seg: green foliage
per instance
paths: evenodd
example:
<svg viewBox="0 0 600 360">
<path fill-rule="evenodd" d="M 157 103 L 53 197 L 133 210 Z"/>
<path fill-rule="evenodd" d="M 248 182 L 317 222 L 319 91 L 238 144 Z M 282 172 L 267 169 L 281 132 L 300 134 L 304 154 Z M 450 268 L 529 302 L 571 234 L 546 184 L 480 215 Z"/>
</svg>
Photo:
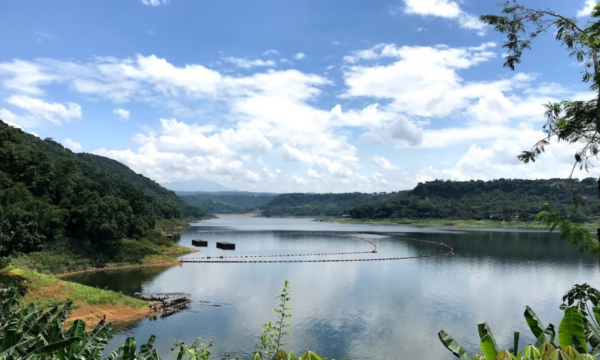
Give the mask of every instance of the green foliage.
<svg viewBox="0 0 600 360">
<path fill-rule="evenodd" d="M 212 347 L 213 342 L 210 340 L 208 344 L 200 343 L 201 338 L 197 338 L 190 346 L 185 345 L 185 342 L 177 340 L 175 345 L 171 349 L 172 352 L 179 348 L 177 356 L 177 360 L 209 360 L 214 358 L 210 351 L 210 347 Z"/>
<path fill-rule="evenodd" d="M 262 215 L 269 217 L 270 216 L 338 216 L 345 213 L 346 210 L 360 205 L 390 199 L 401 196 L 406 192 L 402 191 L 401 192 L 383 193 L 336 193 L 319 194 L 309 193 L 304 194 L 300 193 L 282 194 L 277 196 L 261 207 Z"/>
<path fill-rule="evenodd" d="M 0 360 L 11 360 L 31 359 L 36 360 L 74 360 L 78 359 L 97 360 L 161 360 L 154 345 L 155 338 L 154 334 L 138 348 L 134 338 L 130 337 L 106 357 L 102 357 L 103 351 L 111 339 L 112 325 L 102 320 L 90 332 L 86 331 L 86 322 L 76 319 L 68 330 L 63 327 L 73 305 L 70 301 L 63 306 L 57 306 L 46 311 L 38 310 L 34 304 L 23 307 L 21 303 L 26 293 L 26 289 L 18 287 L 15 281 L 7 287 L 0 288 Z M 177 352 L 177 360 L 209 360 L 214 358 L 210 351 L 213 342 L 202 344 L 199 337 L 189 346 L 178 340 L 170 350 Z M 267 359 L 278 360 L 299 360 L 296 355 L 279 348 L 283 343 L 277 342 L 278 345 Z M 291 294 L 286 280 L 283 290 L 278 297 L 282 303 L 281 313 L 276 311 L 280 320 L 285 320 L 286 316 L 285 312 L 290 310 L 285 304 Z M 307 351 L 299 358 L 303 360 L 324 360 L 316 354 Z M 262 360 L 264 355 L 259 351 L 255 351 L 250 360 Z M 279 340 L 284 333 L 282 329 L 287 325 L 280 324 Z"/>
<path fill-rule="evenodd" d="M 554 140 L 579 145 L 574 154 L 574 164 L 570 176 L 571 180 L 576 168 L 588 170 L 593 159 L 597 159 L 600 152 L 600 114 L 599 110 L 600 82 L 600 5 L 596 5 L 592 12 L 592 20 L 582 27 L 574 20 L 549 10 L 535 10 L 519 4 L 514 0 L 508 0 L 501 4 L 503 15 L 482 15 L 481 20 L 493 26 L 497 32 L 507 35 L 503 46 L 508 52 L 503 65 L 513 70 L 521 60 L 524 51 L 531 48 L 532 41 L 546 32 L 554 33 L 555 37 L 584 68 L 582 81 L 590 84 L 590 89 L 597 94 L 592 100 L 568 100 L 546 104 L 546 122 L 543 128 L 546 136 L 534 144 L 530 150 L 522 152 L 517 158 L 525 163 L 534 162 Z M 588 250 L 591 254 L 599 255 L 598 244 L 591 243 L 589 237 L 582 230 L 575 227 L 566 219 L 561 220 L 558 215 L 547 213 L 543 215 L 551 229 L 560 228 L 563 237 L 568 241 Z M 575 187 L 570 186 L 574 205 L 581 205 L 583 200 Z M 594 197 L 600 201 L 600 196 Z"/>
<path fill-rule="evenodd" d="M 235 192 L 202 192 L 198 193 L 190 192 L 176 192 L 179 197 L 188 204 L 194 206 L 198 207 L 211 214 L 239 214 L 249 212 L 265 204 L 278 194 L 267 193 Z"/>
<path fill-rule="evenodd" d="M 553 232 L 556 228 L 560 229 L 560 239 L 579 247 L 580 252 L 587 252 L 592 256 L 600 256 L 600 241 L 590 233 L 587 228 L 574 223 L 570 220 L 560 216 L 555 212 L 542 211 L 536 215 L 536 219 L 547 226 Z"/>
<path fill-rule="evenodd" d="M 595 221 L 599 213 L 598 207 L 587 204 L 577 207 L 572 206 L 572 195 L 570 191 L 554 185 L 568 180 L 553 179 L 549 180 L 535 180 L 500 179 L 489 181 L 474 180 L 463 182 L 438 180 L 419 184 L 415 188 L 402 196 L 398 196 L 386 201 L 365 204 L 346 211 L 354 218 L 365 219 L 382 219 L 391 218 L 414 219 L 494 220 L 499 221 L 532 221 L 541 210 L 550 208 L 562 216 L 574 222 Z M 594 179 L 573 180 L 572 185 L 579 193 L 589 197 L 598 197 L 598 191 Z"/>
<path fill-rule="evenodd" d="M 575 286 L 563 296 L 563 303 L 560 308 L 565 312 L 558 331 L 558 349 L 554 343 L 555 337 L 554 327 L 551 323 L 544 331 L 544 325 L 531 308 L 527 307 L 524 313 L 525 318 L 529 327 L 536 338 L 536 343 L 518 351 L 518 345 L 519 333 L 515 332 L 514 346 L 507 350 L 499 351 L 494 337 L 487 323 L 478 325 L 480 340 L 480 346 L 486 360 L 501 359 L 523 359 L 530 360 L 563 359 L 577 360 L 584 359 L 591 359 L 600 354 L 600 327 L 597 321 L 600 314 L 600 308 L 599 304 L 600 292 L 586 284 Z M 438 335 L 443 345 L 461 360 L 481 359 L 481 356 L 471 357 L 463 346 L 442 330 Z"/>
<path fill-rule="evenodd" d="M 157 218 L 180 219 L 187 217 L 201 218 L 207 215 L 202 210 L 186 204 L 172 192 L 114 160 L 90 154 L 75 154 L 51 139 L 42 140 L 10 126 L 0 121 L 0 257 L 21 253 L 35 252 L 65 238 L 77 240 L 76 252 L 93 254 L 93 262 L 107 262 L 123 256 L 121 238 L 138 240 L 148 236 L 156 240 L 156 235 L 152 234 Z M 139 254 L 144 246 L 135 247 L 128 243 L 134 254 L 125 256 L 139 261 Z"/>
<path fill-rule="evenodd" d="M 269 321 L 263 326 L 263 333 L 260 337 L 260 341 L 256 346 L 257 352 L 264 352 L 264 356 L 273 356 L 277 354 L 281 347 L 292 342 L 290 341 L 286 342 L 282 341 L 284 336 L 292 336 L 291 332 L 284 330 L 287 328 L 292 326 L 292 323 L 287 322 L 292 316 L 291 311 L 292 307 L 287 305 L 287 302 L 290 301 L 290 297 L 293 292 L 289 288 L 288 280 L 285 280 L 283 288 L 276 298 L 279 300 L 279 304 L 278 308 L 273 309 L 277 317 L 275 324 Z"/>
</svg>

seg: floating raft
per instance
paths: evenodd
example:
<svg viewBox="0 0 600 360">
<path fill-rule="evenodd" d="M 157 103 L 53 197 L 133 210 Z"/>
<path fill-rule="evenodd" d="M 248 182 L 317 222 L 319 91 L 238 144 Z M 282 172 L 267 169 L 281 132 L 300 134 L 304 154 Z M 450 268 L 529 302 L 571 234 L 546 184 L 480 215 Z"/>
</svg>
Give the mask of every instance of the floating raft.
<svg viewBox="0 0 600 360">
<path fill-rule="evenodd" d="M 235 250 L 235 243 L 225 242 L 217 242 L 216 245 L 216 247 L 224 250 Z"/>
<path fill-rule="evenodd" d="M 208 241 L 199 239 L 195 239 L 191 241 L 193 246 L 202 247 L 207 247 L 208 245 Z"/>
</svg>

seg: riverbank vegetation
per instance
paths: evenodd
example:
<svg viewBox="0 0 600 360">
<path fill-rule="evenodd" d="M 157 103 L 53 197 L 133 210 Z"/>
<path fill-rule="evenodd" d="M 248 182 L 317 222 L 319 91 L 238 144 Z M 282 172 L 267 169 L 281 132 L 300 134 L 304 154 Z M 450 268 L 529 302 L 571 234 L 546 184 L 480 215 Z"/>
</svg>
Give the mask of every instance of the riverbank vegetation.
<svg viewBox="0 0 600 360">
<path fill-rule="evenodd" d="M 104 349 L 111 339 L 112 324 L 101 316 L 91 316 L 85 319 L 73 318 L 73 313 L 78 310 L 74 302 L 50 304 L 39 304 L 34 301 L 30 302 L 32 296 L 26 287 L 18 286 L 17 281 L 12 281 L 9 285 L 0 289 L 0 329 L 4 329 L 0 334 L 0 357 L 5 360 L 30 359 L 102 359 Z M 288 342 L 283 341 L 284 336 L 292 335 L 285 329 L 292 325 L 284 322 L 291 317 L 290 313 L 291 307 L 287 306 L 291 294 L 286 280 L 284 288 L 277 297 L 280 301 L 280 306 L 273 311 L 277 314 L 277 321 L 273 323 L 269 321 L 263 328 L 257 345 L 251 356 L 252 360 L 270 359 L 277 360 L 323 360 L 317 355 L 308 351 L 299 357 L 290 352 L 286 352 L 283 348 Z M 154 347 L 155 335 L 151 335 L 148 340 L 139 347 L 133 337 L 127 338 L 123 344 L 110 353 L 106 359 L 135 360 L 159 360 L 160 356 Z M 171 350 L 177 354 L 177 359 L 202 360 L 214 359 L 210 349 L 212 343 L 204 344 L 198 339 L 189 345 L 182 341 L 176 340 Z M 78 290 L 79 285 L 72 284 L 74 296 L 89 298 L 96 302 L 108 302 L 116 303 L 120 300 L 110 294 L 99 298 L 93 297 L 89 291 Z M 59 279 L 45 278 L 41 279 L 53 287 Z M 146 307 L 144 302 L 130 304 L 132 309 Z M 13 269 L 13 273 L 19 273 L 19 277 L 26 274 Z M 96 324 L 89 332 L 85 330 Z M 98 290 L 95 294 L 103 292 Z"/>
<path fill-rule="evenodd" d="M 188 204 L 194 206 L 198 207 L 211 214 L 241 214 L 250 212 L 265 204 L 278 194 L 272 193 L 233 192 L 175 192 L 179 197 Z"/>
<path fill-rule="evenodd" d="M 48 310 L 54 307 L 63 305 L 68 302 L 72 302 L 71 310 L 65 320 L 71 323 L 78 319 L 95 323 L 105 316 L 107 320 L 116 323 L 140 319 L 150 315 L 149 304 L 145 301 L 133 298 L 111 291 L 94 288 L 58 279 L 54 276 L 41 274 L 31 270 L 10 267 L 0 271 L 0 283 L 9 284 L 13 281 L 26 291 L 23 302 L 34 305 L 41 310 Z"/>
<path fill-rule="evenodd" d="M 45 272 L 56 273 L 101 267 L 112 264 L 141 264 L 144 258 L 159 256 L 175 245 L 155 229 L 162 225 L 176 223 L 184 226 L 186 218 L 203 218 L 208 215 L 200 209 L 186 204 L 172 192 L 114 160 L 91 154 L 76 154 L 50 139 L 43 140 L 12 127 L 0 121 L 0 258 L 9 257 L 18 264 Z"/>
<path fill-rule="evenodd" d="M 383 193 L 326 193 L 322 194 L 310 193 L 299 193 L 281 194 L 275 197 L 265 204 L 260 207 L 262 216 L 269 217 L 303 217 L 326 216 L 338 216 L 348 209 L 364 204 L 391 199 L 401 196 L 407 192 L 401 191 L 399 192 Z"/>
<path fill-rule="evenodd" d="M 595 222 L 599 214 L 598 206 L 594 200 L 598 198 L 598 192 L 596 180 L 589 178 L 580 181 L 576 179 L 527 180 L 511 179 L 503 179 L 488 181 L 471 181 L 463 182 L 438 180 L 420 184 L 414 189 L 403 195 L 384 201 L 375 202 L 348 209 L 345 213 L 356 219 L 380 220 L 409 219 L 424 223 L 433 221 L 435 224 L 463 220 L 478 222 L 485 221 L 508 224 L 513 222 L 518 226 L 535 222 L 536 215 L 542 210 L 551 210 L 578 223 Z M 572 204 L 573 190 L 581 196 L 590 200 L 576 207 Z"/>
</svg>

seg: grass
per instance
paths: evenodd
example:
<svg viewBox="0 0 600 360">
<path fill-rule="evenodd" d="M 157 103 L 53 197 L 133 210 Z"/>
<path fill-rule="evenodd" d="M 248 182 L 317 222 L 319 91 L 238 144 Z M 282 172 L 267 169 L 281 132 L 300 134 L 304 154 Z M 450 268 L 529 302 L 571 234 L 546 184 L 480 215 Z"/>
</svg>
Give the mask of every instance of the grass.
<svg viewBox="0 0 600 360">
<path fill-rule="evenodd" d="M 81 319 L 87 322 L 89 326 L 93 326 L 105 314 L 108 320 L 115 323 L 144 317 L 148 315 L 149 311 L 147 302 L 120 294 L 115 292 L 86 286 L 61 280 L 51 275 L 41 274 L 33 270 L 10 267 L 0 271 L 0 279 L 4 284 L 16 279 L 20 285 L 28 288 L 28 292 L 24 299 L 25 303 L 33 303 L 38 309 L 47 309 L 65 304 L 69 300 L 73 301 L 73 308 L 69 320 Z"/>
<path fill-rule="evenodd" d="M 54 275 L 84 271 L 92 269 L 141 266 L 159 266 L 174 265 L 178 263 L 177 256 L 188 253 L 195 252 L 195 250 L 181 246 L 157 232 L 153 232 L 143 239 L 136 240 L 128 239 L 123 239 L 117 252 L 110 257 L 103 256 L 91 250 L 80 250 L 74 249 L 79 243 L 75 240 L 65 240 L 45 246 L 42 251 L 11 257 L 10 264 L 15 268 L 34 270 L 41 273 Z"/>
<path fill-rule="evenodd" d="M 507 228 L 546 228 L 546 226 L 536 221 L 527 222 L 521 221 L 503 221 L 481 220 L 463 220 L 441 219 L 358 219 L 336 218 L 326 217 L 324 218 L 318 218 L 314 221 L 338 223 L 359 224 L 395 225 L 401 224 L 404 225 L 429 226 L 448 226 L 459 227 L 492 228 L 496 227 Z M 596 228 L 599 224 L 589 223 L 582 224 L 589 228 Z"/>
<path fill-rule="evenodd" d="M 173 228 L 184 228 L 189 227 L 191 221 L 195 220 L 193 219 L 158 219 L 155 223 L 155 230 L 161 230 L 164 228 L 172 229 Z"/>
</svg>

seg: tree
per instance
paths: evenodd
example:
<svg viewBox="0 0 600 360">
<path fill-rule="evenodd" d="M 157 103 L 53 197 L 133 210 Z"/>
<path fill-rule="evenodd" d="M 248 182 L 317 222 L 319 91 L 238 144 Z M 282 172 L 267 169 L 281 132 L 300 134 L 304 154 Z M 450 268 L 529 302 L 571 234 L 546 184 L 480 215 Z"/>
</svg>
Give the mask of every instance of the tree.
<svg viewBox="0 0 600 360">
<path fill-rule="evenodd" d="M 28 253 L 36 250 L 40 250 L 42 244 L 44 240 L 44 236 L 38 233 L 38 224 L 32 218 L 30 214 L 20 211 L 16 211 L 6 216 L 4 221 L 0 224 L 0 257 L 5 257 L 15 253 Z"/>
<path fill-rule="evenodd" d="M 566 100 L 556 103 L 545 104 L 546 123 L 543 127 L 546 137 L 534 144 L 530 150 L 522 152 L 517 158 L 525 163 L 534 162 L 553 141 L 563 141 L 580 146 L 574 154 L 574 164 L 570 176 L 572 181 L 575 169 L 586 170 L 592 165 L 593 158 L 597 159 L 600 149 L 600 5 L 596 5 L 591 14 L 593 19 L 584 26 L 578 24 L 575 20 L 549 10 L 538 10 L 529 8 L 519 4 L 514 0 L 506 0 L 502 5 L 502 15 L 482 15 L 481 20 L 494 27 L 496 31 L 506 35 L 506 40 L 503 46 L 507 52 L 504 65 L 512 70 L 521 62 L 524 51 L 530 49 L 534 40 L 545 33 L 554 32 L 556 40 L 569 51 L 569 55 L 573 57 L 583 66 L 582 81 L 590 84 L 590 88 L 596 95 L 592 100 Z M 579 246 L 581 250 L 600 255 L 600 226 L 595 238 L 568 219 L 546 211 L 538 214 L 537 218 L 552 229 L 559 228 L 563 238 Z M 576 206 L 586 200 L 582 196 L 574 192 L 573 201 Z M 597 185 L 600 192 L 600 178 Z M 597 201 L 600 207 L 600 195 Z"/>
</svg>

